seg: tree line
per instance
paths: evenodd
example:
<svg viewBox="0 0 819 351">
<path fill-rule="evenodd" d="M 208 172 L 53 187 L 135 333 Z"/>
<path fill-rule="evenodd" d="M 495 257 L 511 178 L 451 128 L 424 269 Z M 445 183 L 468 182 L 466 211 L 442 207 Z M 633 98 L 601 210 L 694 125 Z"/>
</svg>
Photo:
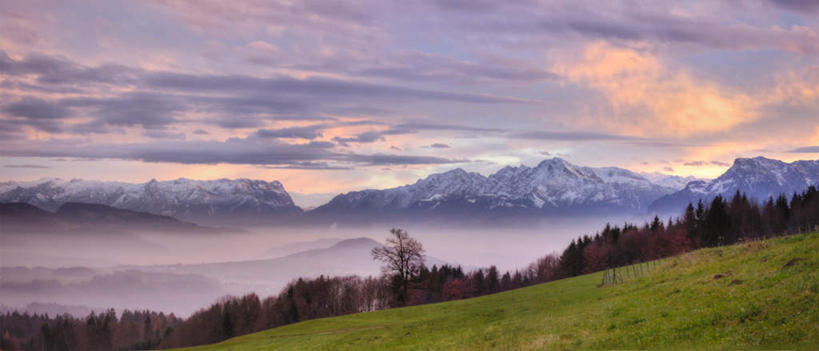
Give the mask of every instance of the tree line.
<svg viewBox="0 0 819 351">
<path fill-rule="evenodd" d="M 397 307 L 470 298 L 611 268 L 675 255 L 698 248 L 731 244 L 740 241 L 815 230 L 819 224 L 819 191 L 813 186 L 804 191 L 789 198 L 782 195 L 759 204 L 739 192 L 729 199 L 718 196 L 710 201 L 688 204 L 681 217 L 664 221 L 657 218 L 640 226 L 626 223 L 621 226 L 606 225 L 601 231 L 572 240 L 562 253 L 543 256 L 525 268 L 501 273 L 495 266 L 466 272 L 459 266 L 448 265 L 427 267 L 423 262 L 423 246 L 404 230 L 392 229 L 386 245 L 372 251 L 373 258 L 383 262 L 384 273 L 378 277 L 334 277 L 300 278 L 291 282 L 277 295 L 261 299 L 254 294 L 237 297 L 225 297 L 185 319 L 150 311 L 125 311 L 118 317 L 113 311 L 78 319 L 67 315 L 53 317 L 13 312 L 0 315 L 0 350 L 125 350 L 178 347 L 214 343 L 236 336 L 306 320 Z"/>
</svg>

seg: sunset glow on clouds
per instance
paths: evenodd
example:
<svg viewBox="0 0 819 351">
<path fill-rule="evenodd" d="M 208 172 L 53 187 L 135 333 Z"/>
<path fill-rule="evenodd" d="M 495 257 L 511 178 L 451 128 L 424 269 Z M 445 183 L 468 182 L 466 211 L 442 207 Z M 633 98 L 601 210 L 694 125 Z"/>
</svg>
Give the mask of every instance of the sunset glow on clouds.
<svg viewBox="0 0 819 351">
<path fill-rule="evenodd" d="M 531 164 L 555 155 L 585 166 L 620 166 L 633 170 L 713 177 L 725 170 L 736 157 L 766 156 L 788 160 L 819 158 L 819 8 L 811 1 L 757 0 L 678 3 L 669 1 L 544 1 L 522 2 L 473 1 L 345 2 L 310 2 L 237 1 L 86 2 L 6 1 L 0 10 L 0 162 L 2 181 L 50 177 L 145 181 L 149 179 L 243 177 L 282 181 L 288 190 L 301 193 L 331 193 L 371 187 L 398 186 L 434 172 L 458 167 L 488 173 L 508 164 Z"/>
</svg>

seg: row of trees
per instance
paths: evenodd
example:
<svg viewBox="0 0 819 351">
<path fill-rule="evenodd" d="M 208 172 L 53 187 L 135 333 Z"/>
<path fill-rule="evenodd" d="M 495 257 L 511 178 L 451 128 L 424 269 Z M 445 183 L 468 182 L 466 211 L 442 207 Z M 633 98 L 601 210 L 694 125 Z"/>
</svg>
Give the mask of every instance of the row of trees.
<svg viewBox="0 0 819 351">
<path fill-rule="evenodd" d="M 759 205 L 744 194 L 737 192 L 729 200 L 718 195 L 708 203 L 701 201 L 687 206 L 682 217 L 664 223 L 655 217 L 653 222 L 639 227 L 628 223 L 621 227 L 608 225 L 601 231 L 592 236 L 584 236 L 572 241 L 559 258 L 560 266 L 555 275 L 562 277 L 577 275 L 640 262 L 676 255 L 693 249 L 731 244 L 741 241 L 816 230 L 819 226 L 819 191 L 811 185 L 805 192 L 793 194 L 790 200 L 783 195 L 770 199 Z"/>
<path fill-rule="evenodd" d="M 602 231 L 573 240 L 560 255 L 551 254 L 540 258 L 525 269 L 501 273 L 495 266 L 466 273 L 462 268 L 447 265 L 428 268 L 423 263 L 423 246 L 405 231 L 393 228 L 385 246 L 372 251 L 373 258 L 384 263 L 382 277 L 320 277 L 312 279 L 297 279 L 286 286 L 279 295 L 261 299 L 254 294 L 238 297 L 226 297 L 184 320 L 154 312 L 124 312 L 118 319 L 114 311 L 82 319 L 13 313 L 0 316 L 0 350 L 74 350 L 167 348 L 212 343 L 236 336 L 305 320 L 403 306 L 470 298 L 619 266 L 671 256 L 697 248 L 729 244 L 742 240 L 767 237 L 815 229 L 819 221 L 819 192 L 812 186 L 806 191 L 792 196 L 790 200 L 783 196 L 769 199 L 760 206 L 738 192 L 729 201 L 720 196 L 707 203 L 689 204 L 682 217 L 664 222 L 657 218 L 641 226 L 626 223 L 622 227 L 607 225 Z"/>
<path fill-rule="evenodd" d="M 2 333 L 0 340 L 0 350 L 132 350 L 153 349 L 159 347 L 162 340 L 170 336 L 175 328 L 184 321 L 171 315 L 148 311 L 134 311 L 124 310 L 119 316 L 111 309 L 99 314 L 92 313 L 84 319 L 74 318 L 67 314 L 51 318 L 46 315 L 13 312 L 0 315 L 0 326 Z"/>
</svg>

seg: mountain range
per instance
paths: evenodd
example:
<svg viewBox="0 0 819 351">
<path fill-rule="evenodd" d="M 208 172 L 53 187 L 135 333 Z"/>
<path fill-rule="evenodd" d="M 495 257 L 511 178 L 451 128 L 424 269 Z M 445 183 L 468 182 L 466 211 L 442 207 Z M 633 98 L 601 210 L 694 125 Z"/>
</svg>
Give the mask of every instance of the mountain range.
<svg viewBox="0 0 819 351">
<path fill-rule="evenodd" d="M 175 217 L 196 222 L 235 223 L 298 221 L 392 220 L 399 218 L 435 217 L 440 218 L 492 218 L 513 215 L 639 214 L 679 211 L 690 201 L 707 200 L 719 194 L 730 195 L 738 190 L 759 201 L 783 193 L 789 194 L 819 183 L 819 161 L 798 161 L 790 163 L 759 157 L 737 159 L 729 170 L 713 181 L 659 174 L 640 174 L 618 167 L 593 168 L 575 165 L 561 158 L 547 159 L 535 166 L 507 166 L 487 176 L 457 168 L 449 171 L 430 175 L 411 184 L 387 189 L 371 189 L 340 194 L 325 204 L 306 212 L 295 204 L 280 182 L 243 179 L 224 179 L 205 181 L 182 179 L 167 181 L 152 181 L 141 184 L 76 180 L 45 179 L 37 181 L 0 183 L 0 201 L 25 203 L 53 211 L 66 202 L 96 203 L 122 209 Z"/>
<path fill-rule="evenodd" d="M 0 182 L 0 202 L 10 203 L 14 202 L 27 203 L 49 211 L 55 211 L 63 204 L 68 202 L 101 204 L 131 211 L 144 212 L 195 221 L 212 222 L 227 220 L 265 220 L 282 215 L 300 214 L 302 210 L 296 206 L 280 182 L 244 179 L 194 180 L 181 178 L 169 181 L 159 181 L 153 180 L 141 184 L 79 180 L 44 179 L 30 182 Z"/>
<path fill-rule="evenodd" d="M 431 175 L 412 184 L 384 190 L 368 190 L 351 192 L 337 196 L 328 203 L 313 210 L 313 214 L 335 216 L 339 219 L 357 215 L 367 216 L 374 214 L 386 215 L 398 213 L 426 215 L 491 214 L 563 214 L 599 212 L 616 213 L 630 213 L 644 211 L 653 200 L 678 190 L 672 187 L 659 185 L 632 171 L 615 167 L 594 168 L 577 166 L 558 157 L 542 161 L 536 166 L 505 167 L 487 177 L 474 172 L 467 172 L 459 168 L 447 172 Z"/>
<path fill-rule="evenodd" d="M 760 157 L 753 158 L 738 158 L 728 170 L 717 178 L 710 181 L 691 181 L 682 190 L 660 197 L 649 206 L 650 211 L 657 212 L 679 212 L 690 202 L 694 203 L 701 199 L 708 201 L 719 195 L 730 197 L 738 191 L 759 202 L 765 201 L 770 197 L 776 197 L 781 194 L 788 195 L 806 190 L 810 186 L 819 186 L 819 161 L 804 160 L 787 163 L 782 161 Z"/>
<path fill-rule="evenodd" d="M 193 223 L 181 221 L 172 217 L 121 209 L 99 204 L 67 202 L 59 206 L 55 212 L 50 212 L 26 203 L 0 203 L 0 223 L 2 223 L 3 234 L 39 232 L 46 233 L 76 232 L 87 233 L 106 233 L 122 231 L 141 232 L 216 233 L 223 229 L 204 227 Z"/>
</svg>

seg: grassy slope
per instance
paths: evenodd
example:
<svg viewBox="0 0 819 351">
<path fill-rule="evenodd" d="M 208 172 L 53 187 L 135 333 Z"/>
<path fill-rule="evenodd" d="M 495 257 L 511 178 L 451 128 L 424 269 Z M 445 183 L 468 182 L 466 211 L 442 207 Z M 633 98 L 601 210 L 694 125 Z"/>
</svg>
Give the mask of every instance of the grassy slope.
<svg viewBox="0 0 819 351">
<path fill-rule="evenodd" d="M 603 273 L 591 274 L 473 299 L 307 321 L 231 339 L 219 344 L 204 346 L 196 349 L 239 350 L 290 349 L 296 350 L 383 349 L 387 350 L 544 349 L 636 348 L 651 349 L 666 348 L 721 349 L 776 348 L 819 349 L 819 234 L 814 233 L 726 247 L 701 250 L 666 260 L 644 277 L 613 287 L 598 288 Z M 793 258 L 804 259 L 788 267 L 782 267 Z M 713 276 L 730 272 L 730 276 L 718 279 Z"/>
</svg>

